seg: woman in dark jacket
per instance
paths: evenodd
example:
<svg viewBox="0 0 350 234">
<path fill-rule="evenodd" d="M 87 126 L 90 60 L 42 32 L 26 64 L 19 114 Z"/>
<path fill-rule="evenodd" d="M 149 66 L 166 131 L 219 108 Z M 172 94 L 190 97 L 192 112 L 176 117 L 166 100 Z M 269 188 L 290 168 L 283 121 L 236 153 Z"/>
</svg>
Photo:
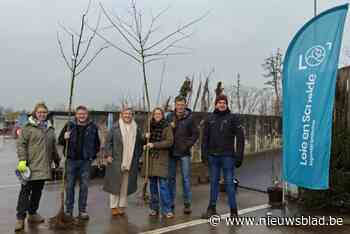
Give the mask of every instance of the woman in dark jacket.
<svg viewBox="0 0 350 234">
<path fill-rule="evenodd" d="M 144 172 L 146 169 L 146 163 L 148 168 L 148 173 L 150 185 L 151 200 L 150 203 L 150 216 L 158 216 L 159 211 L 167 218 L 173 218 L 174 216 L 171 209 L 171 203 L 167 179 L 168 175 L 168 170 L 169 150 L 173 143 L 173 135 L 171 127 L 165 119 L 164 115 L 164 111 L 160 108 L 155 108 L 152 113 L 150 132 L 146 134 L 146 138 L 149 138 L 149 143 L 144 147 L 148 147 L 150 151 L 149 155 L 148 162 L 144 162 Z M 159 184 L 159 190 L 157 189 Z"/>
</svg>

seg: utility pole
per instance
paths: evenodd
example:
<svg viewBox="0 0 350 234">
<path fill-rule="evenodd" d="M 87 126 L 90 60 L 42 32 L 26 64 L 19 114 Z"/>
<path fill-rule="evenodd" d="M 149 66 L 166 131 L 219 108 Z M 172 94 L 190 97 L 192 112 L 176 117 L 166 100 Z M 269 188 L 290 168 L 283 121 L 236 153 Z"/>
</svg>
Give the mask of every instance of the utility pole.
<svg viewBox="0 0 350 234">
<path fill-rule="evenodd" d="M 314 15 L 316 18 L 317 14 L 317 0 L 314 0 Z"/>
</svg>

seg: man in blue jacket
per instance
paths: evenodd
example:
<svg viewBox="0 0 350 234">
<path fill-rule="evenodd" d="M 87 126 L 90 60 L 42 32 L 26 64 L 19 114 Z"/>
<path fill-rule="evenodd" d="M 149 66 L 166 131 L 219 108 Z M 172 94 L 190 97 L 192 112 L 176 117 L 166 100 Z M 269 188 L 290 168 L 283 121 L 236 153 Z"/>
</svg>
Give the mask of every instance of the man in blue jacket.
<svg viewBox="0 0 350 234">
<path fill-rule="evenodd" d="M 210 114 L 204 124 L 202 143 L 202 160 L 208 164 L 210 179 L 210 199 L 207 211 L 202 217 L 208 219 L 213 215 L 217 215 L 216 208 L 216 204 L 219 192 L 219 185 L 221 170 L 223 171 L 225 187 L 226 192 L 228 197 L 228 201 L 230 209 L 231 217 L 238 216 L 235 192 L 234 177 L 234 167 L 241 167 L 244 151 L 244 133 L 239 120 L 238 117 L 232 114 L 228 107 L 228 101 L 226 95 L 221 95 L 216 98 L 214 112 Z"/>
<path fill-rule="evenodd" d="M 169 169 L 168 174 L 169 182 L 169 186 L 171 201 L 171 206 L 174 212 L 175 205 L 176 189 L 176 173 L 177 165 L 179 162 L 181 170 L 183 191 L 184 209 L 184 213 L 189 214 L 192 212 L 191 207 L 192 194 L 191 191 L 191 154 L 190 150 L 197 140 L 199 135 L 199 132 L 197 127 L 194 123 L 191 110 L 187 108 L 186 98 L 180 96 L 175 99 L 175 111 L 171 113 L 167 116 L 167 120 L 170 124 L 173 130 L 174 139 L 174 143 L 170 153 L 169 162 Z"/>
<path fill-rule="evenodd" d="M 98 127 L 93 122 L 89 120 L 89 113 L 87 107 L 83 106 L 77 106 L 75 114 L 75 120 L 68 123 L 62 130 L 59 137 L 59 144 L 64 146 L 64 153 L 67 152 L 66 158 L 67 160 L 67 169 L 66 202 L 66 207 L 65 212 L 68 218 L 72 218 L 73 216 L 75 185 L 78 178 L 79 178 L 79 214 L 78 219 L 87 220 L 89 219 L 86 209 L 87 205 L 88 189 L 91 163 L 95 158 L 100 149 L 100 142 L 98 132 Z M 67 141 L 68 143 L 68 150 L 65 149 Z"/>
</svg>

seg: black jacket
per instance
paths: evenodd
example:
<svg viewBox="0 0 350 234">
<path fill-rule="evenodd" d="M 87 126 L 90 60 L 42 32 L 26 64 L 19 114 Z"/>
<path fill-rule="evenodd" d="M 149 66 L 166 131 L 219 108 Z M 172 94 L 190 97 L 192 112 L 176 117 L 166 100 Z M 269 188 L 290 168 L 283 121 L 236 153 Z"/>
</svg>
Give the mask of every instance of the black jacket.
<svg viewBox="0 0 350 234">
<path fill-rule="evenodd" d="M 172 127 L 173 131 L 174 139 L 174 143 L 171 149 L 171 156 L 177 157 L 190 156 L 191 154 L 190 150 L 197 140 L 199 135 L 199 131 L 197 127 L 194 123 L 192 116 L 192 113 L 190 109 L 186 109 L 183 119 L 177 119 L 175 113 L 171 112 L 167 117 L 167 121 L 171 124 L 173 121 L 175 124 L 175 128 Z"/>
<path fill-rule="evenodd" d="M 238 117 L 234 115 L 228 110 L 224 112 L 220 112 L 215 109 L 214 113 L 210 114 L 204 124 L 202 144 L 202 158 L 205 162 L 209 155 L 219 156 L 222 155 L 230 155 L 235 156 L 239 166 L 243 159 L 244 149 L 244 133 L 239 121 Z"/>
<path fill-rule="evenodd" d="M 100 141 L 98 133 L 98 128 L 93 122 L 89 122 L 86 127 L 83 147 L 82 159 L 85 160 L 92 160 L 96 159 L 96 155 L 100 150 Z M 71 159 L 75 159 L 76 158 L 77 144 L 77 124 L 75 121 L 71 121 L 70 123 L 69 121 L 69 129 L 71 133 L 70 136 L 68 144 L 69 144 L 68 151 L 68 156 L 67 158 Z M 63 146 L 64 146 L 64 152 L 65 154 L 66 141 L 64 138 L 64 134 L 67 130 L 67 123 L 62 130 L 59 136 L 58 143 Z"/>
</svg>

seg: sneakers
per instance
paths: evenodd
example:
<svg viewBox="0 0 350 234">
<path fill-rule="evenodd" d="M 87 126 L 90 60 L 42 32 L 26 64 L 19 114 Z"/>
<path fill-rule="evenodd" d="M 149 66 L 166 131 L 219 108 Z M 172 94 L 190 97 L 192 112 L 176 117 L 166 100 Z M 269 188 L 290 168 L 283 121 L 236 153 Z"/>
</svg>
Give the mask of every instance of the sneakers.
<svg viewBox="0 0 350 234">
<path fill-rule="evenodd" d="M 151 209 L 150 208 L 149 215 L 150 217 L 154 217 L 159 215 L 159 211 Z"/>
<path fill-rule="evenodd" d="M 185 203 L 184 206 L 184 214 L 191 214 L 192 212 L 191 208 L 191 204 L 189 203 Z"/>
<path fill-rule="evenodd" d="M 28 217 L 27 221 L 30 223 L 41 223 L 45 221 L 45 219 L 41 216 L 38 214 L 31 214 L 33 215 L 28 215 Z"/>
<path fill-rule="evenodd" d="M 24 220 L 22 219 L 17 219 L 15 226 L 15 232 L 18 232 L 24 230 Z"/>
<path fill-rule="evenodd" d="M 209 206 L 206 212 L 207 213 L 202 214 L 201 218 L 204 219 L 209 219 L 210 217 L 214 215 L 218 215 L 217 210 L 216 212 L 216 207 L 214 206 Z"/>
<path fill-rule="evenodd" d="M 80 220 L 86 221 L 89 220 L 89 216 L 87 212 L 80 212 L 78 218 Z"/>
<path fill-rule="evenodd" d="M 164 218 L 169 219 L 171 219 L 175 217 L 173 213 L 171 212 L 167 213 L 164 215 Z"/>
</svg>

